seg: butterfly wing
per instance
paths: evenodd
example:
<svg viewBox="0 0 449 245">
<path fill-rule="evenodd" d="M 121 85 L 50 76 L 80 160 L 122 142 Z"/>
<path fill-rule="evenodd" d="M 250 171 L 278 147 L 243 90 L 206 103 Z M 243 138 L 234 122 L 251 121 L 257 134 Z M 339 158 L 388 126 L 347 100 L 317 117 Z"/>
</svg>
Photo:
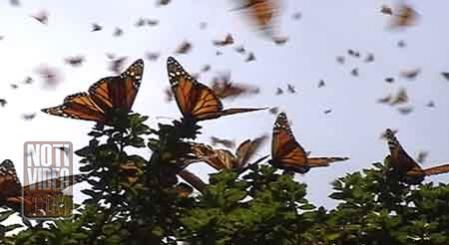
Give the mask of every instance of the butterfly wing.
<svg viewBox="0 0 449 245">
<path fill-rule="evenodd" d="M 303 173 L 307 172 L 310 169 L 307 165 L 307 156 L 305 150 L 301 146 L 295 139 L 289 126 L 287 117 L 285 113 L 280 113 L 277 118 L 274 126 L 272 140 L 272 160 L 270 161 L 274 166 L 279 168 L 288 170 L 292 170 L 296 172 Z"/>
<path fill-rule="evenodd" d="M 245 141 L 240 144 L 236 151 L 237 162 L 238 164 L 238 168 L 244 168 L 248 163 L 251 157 L 255 154 L 262 144 L 266 141 L 268 137 L 265 135 L 262 136 L 257 138 L 253 140 L 249 140 L 249 139 Z"/>
<path fill-rule="evenodd" d="M 20 196 L 21 194 L 21 184 L 19 179 L 18 179 L 14 165 L 11 160 L 4 160 L 0 165 L 0 200 L 3 199 L 7 199 L 8 197 L 15 196 Z"/>
<path fill-rule="evenodd" d="M 77 119 L 94 121 L 102 123 L 107 123 L 107 118 L 104 110 L 97 105 L 87 93 L 78 93 L 66 97 L 62 105 L 43 109 L 41 111 L 48 114 L 63 117 Z"/>
<path fill-rule="evenodd" d="M 169 57 L 167 60 L 167 68 L 171 87 L 179 108 L 184 117 L 199 121 L 219 117 L 219 112 L 222 111 L 223 107 L 221 102 L 211 89 L 195 80 L 192 76 L 188 74 L 180 64 L 173 58 Z"/>
<path fill-rule="evenodd" d="M 140 86 L 144 68 L 144 64 L 142 59 L 138 59 L 122 73 L 118 76 L 114 77 L 107 77 L 100 80 L 94 84 L 89 88 L 89 93 L 96 104 L 105 111 L 114 108 L 122 108 L 130 112 Z"/>
<path fill-rule="evenodd" d="M 350 158 L 346 157 L 314 157 L 312 158 L 308 158 L 307 161 L 307 165 L 311 167 L 324 167 L 329 166 L 330 163 L 348 160 Z"/>
<path fill-rule="evenodd" d="M 410 170 L 419 171 L 421 172 L 421 175 L 425 175 L 421 168 L 407 153 L 402 147 L 392 130 L 388 129 L 387 128 L 385 135 L 389 147 L 392 163 L 393 168 L 400 171 L 400 172 L 405 173 L 409 172 Z"/>
<path fill-rule="evenodd" d="M 426 176 L 437 175 L 437 174 L 441 174 L 449 172 L 449 164 L 443 164 L 445 165 L 441 165 L 434 167 L 429 168 L 422 170 L 424 171 Z"/>
</svg>

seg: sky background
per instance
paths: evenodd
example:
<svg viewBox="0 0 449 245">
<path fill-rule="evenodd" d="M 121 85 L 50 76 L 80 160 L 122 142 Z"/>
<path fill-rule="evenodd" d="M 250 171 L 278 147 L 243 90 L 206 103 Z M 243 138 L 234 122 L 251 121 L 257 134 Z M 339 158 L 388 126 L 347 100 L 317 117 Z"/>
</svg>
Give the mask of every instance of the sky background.
<svg viewBox="0 0 449 245">
<path fill-rule="evenodd" d="M 279 28 L 281 35 L 290 37 L 285 45 L 279 46 L 257 34 L 241 13 L 230 10 L 238 6 L 232 0 L 174 0 L 167 6 L 155 7 L 155 1 L 142 0 L 124 1 L 113 0 L 43 1 L 21 1 L 21 7 L 11 6 L 7 0 L 0 2 L 0 34 L 5 37 L 0 42 L 2 77 L 0 96 L 8 101 L 7 106 L 0 108 L 2 144 L 0 157 L 12 159 L 21 179 L 23 170 L 23 144 L 27 141 L 72 141 L 75 149 L 85 146 L 89 139 L 86 135 L 95 123 L 51 116 L 40 112 L 41 108 L 59 105 L 65 96 L 88 89 L 90 85 L 103 77 L 112 75 L 106 53 L 129 57 L 125 66 L 145 56 L 145 52 L 161 52 L 161 57 L 155 63 L 145 59 L 145 70 L 142 83 L 133 108 L 137 112 L 150 116 L 150 126 L 180 118 L 180 113 L 174 101 L 166 104 L 164 90 L 168 83 L 165 61 L 183 41 L 190 41 L 194 47 L 189 54 L 174 56 L 189 73 L 199 72 L 204 65 L 211 64 L 212 70 L 201 75 L 199 81 L 207 84 L 219 72 L 230 71 L 234 82 L 248 83 L 262 88 L 258 95 L 223 102 L 225 107 L 254 107 L 277 106 L 288 114 L 297 141 L 314 156 L 347 156 L 352 159 L 325 168 L 313 169 L 305 175 L 295 176 L 299 181 L 307 183 L 309 199 L 317 205 L 334 206 L 335 202 L 328 198 L 333 180 L 348 173 L 370 167 L 373 162 L 382 161 L 388 152 L 387 144 L 379 138 L 381 132 L 387 128 L 399 129 L 398 138 L 410 155 L 415 156 L 421 151 L 430 151 L 424 168 L 449 161 L 449 112 L 449 83 L 440 74 L 449 70 L 449 30 L 446 26 L 448 1 L 409 1 L 420 15 L 418 25 L 402 31 L 392 31 L 387 28 L 389 17 L 380 13 L 380 6 L 396 3 L 391 1 L 327 0 L 292 0 L 283 2 Z M 266 112 L 253 112 L 200 123 L 204 131 L 198 142 L 210 143 L 209 137 L 213 136 L 241 141 L 271 132 L 275 116 Z M 413 112 L 407 115 L 400 114 L 396 108 L 377 103 L 377 99 L 398 91 L 402 86 L 408 91 Z M 35 69 L 44 64 L 58 69 L 64 80 L 54 88 L 45 88 Z M 212 46 L 212 40 L 223 39 L 228 32 L 232 34 L 236 44 L 220 48 Z M 64 58 L 83 54 L 87 59 L 80 68 L 64 64 Z M 256 61 L 248 63 L 244 62 L 245 57 L 233 50 L 240 45 L 255 53 Z M 133 25 L 140 17 L 160 20 L 158 26 L 137 28 Z M 412 81 L 399 77 L 400 70 L 421 68 L 422 72 Z M 204 178 L 214 170 L 202 163 L 188 168 Z M 43 25 L 29 16 L 43 10 L 49 11 L 48 25 Z M 294 84 L 297 94 L 275 95 L 276 87 L 286 89 L 287 83 Z M 363 58 L 347 57 L 348 48 L 359 51 Z M 37 113 L 35 120 L 26 121 L 20 116 L 24 113 Z M 427 180 L 448 182 L 449 175 L 441 175 Z M 90 32 L 92 22 L 104 26 L 102 31 Z M 373 53 L 376 59 L 371 63 L 362 62 L 368 53 Z M 121 37 L 112 37 L 115 27 L 120 27 L 124 32 Z M 270 142 L 259 151 L 260 156 L 270 153 Z M 345 65 L 338 64 L 335 58 L 340 55 L 346 56 Z M 28 75 L 36 81 L 29 86 L 22 83 Z M 350 71 L 358 66 L 359 77 L 351 76 Z M 395 77 L 395 82 L 391 84 L 384 82 L 385 77 Z M 291 15 L 301 11 L 301 20 L 294 20 Z M 425 106 L 431 99 L 437 105 L 434 109 Z M 398 40 L 404 40 L 407 47 L 397 48 Z M 205 31 L 198 28 L 201 22 L 209 23 Z M 318 88 L 317 84 L 323 78 L 326 87 Z M 19 89 L 11 90 L 10 83 L 18 83 Z M 145 150 L 143 154 L 149 157 L 151 152 Z M 323 113 L 327 109 L 333 109 L 330 114 Z M 218 49 L 224 54 L 215 56 Z"/>
</svg>

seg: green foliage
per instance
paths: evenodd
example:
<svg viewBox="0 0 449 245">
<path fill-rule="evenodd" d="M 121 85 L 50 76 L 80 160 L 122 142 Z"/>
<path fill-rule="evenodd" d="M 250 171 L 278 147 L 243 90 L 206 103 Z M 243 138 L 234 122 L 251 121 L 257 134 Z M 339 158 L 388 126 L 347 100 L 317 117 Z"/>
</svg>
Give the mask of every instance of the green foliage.
<svg viewBox="0 0 449 245">
<path fill-rule="evenodd" d="M 411 187 L 404 183 L 390 170 L 388 156 L 384 164 L 376 163 L 370 168 L 341 177 L 333 182 L 334 191 L 328 196 L 338 201 L 338 205 L 330 210 L 315 206 L 307 200 L 306 185 L 298 182 L 289 173 L 279 174 L 278 170 L 266 164 L 253 166 L 242 173 L 227 171 L 211 174 L 205 189 L 186 197 L 177 193 L 178 175 L 193 159 L 187 139 L 194 139 L 200 127 L 176 121 L 171 125 L 159 124 L 157 130 L 144 125 L 148 117 L 132 114 L 126 117 L 118 113 L 114 127 L 97 126 L 88 134 L 92 137 L 88 145 L 75 152 L 82 158 L 80 171 L 88 174 L 91 187 L 82 191 L 88 198 L 75 211 L 72 219 L 44 221 L 15 233 L 9 233 L 21 225 L 0 225 L 0 235 L 3 244 L 177 244 L 181 242 L 188 244 L 449 244 L 449 186 L 445 184 L 435 185 L 431 183 Z M 15 211 L 8 210 L 0 213 L 0 224 L 6 221 Z M 127 153 L 138 149 L 141 155 Z M 183 130 L 191 126 L 190 132 Z"/>
</svg>

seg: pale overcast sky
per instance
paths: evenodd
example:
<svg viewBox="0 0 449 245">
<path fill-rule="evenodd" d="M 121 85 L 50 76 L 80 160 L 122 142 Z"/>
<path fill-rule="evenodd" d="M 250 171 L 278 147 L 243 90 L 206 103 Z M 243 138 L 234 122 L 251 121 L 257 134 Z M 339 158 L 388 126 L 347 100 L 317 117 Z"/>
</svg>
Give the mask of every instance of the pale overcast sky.
<svg viewBox="0 0 449 245">
<path fill-rule="evenodd" d="M 449 113 L 449 83 L 439 73 L 449 70 L 449 31 L 446 26 L 449 1 L 410 1 L 420 16 L 418 25 L 399 32 L 387 30 L 388 17 L 379 12 L 381 5 L 394 3 L 389 1 L 331 0 L 296 0 L 284 1 L 280 32 L 290 38 L 284 46 L 277 46 L 256 34 L 240 13 L 229 11 L 237 6 L 230 0 L 174 0 L 167 6 L 155 7 L 155 1 L 141 0 L 126 1 L 120 0 L 37 1 L 21 0 L 21 7 L 14 7 L 4 0 L 0 5 L 0 34 L 5 38 L 0 43 L 2 78 L 0 96 L 9 102 L 0 112 L 2 123 L 0 130 L 3 144 L 0 158 L 12 158 L 20 175 L 22 170 L 24 142 L 45 140 L 72 141 L 76 150 L 88 143 L 86 134 L 94 123 L 51 116 L 39 112 L 41 108 L 58 105 L 66 95 L 83 91 L 100 78 L 111 75 L 105 53 L 111 52 L 121 56 L 129 56 L 126 66 L 136 59 L 143 58 L 146 51 L 161 52 L 158 62 L 145 61 L 145 71 L 141 87 L 134 105 L 134 111 L 150 116 L 150 124 L 155 126 L 157 121 L 171 122 L 156 117 L 180 118 L 180 113 L 175 103 L 165 103 L 163 90 L 168 84 L 165 61 L 184 40 L 192 42 L 193 48 L 189 54 L 174 56 L 190 72 L 198 72 L 204 64 L 211 64 L 212 71 L 201 76 L 200 81 L 208 83 L 216 72 L 231 71 L 233 80 L 260 86 L 261 93 L 253 97 L 224 101 L 225 107 L 278 106 L 287 113 L 298 141 L 315 156 L 350 156 L 350 161 L 338 163 L 328 168 L 314 169 L 303 176 L 297 175 L 298 180 L 307 182 L 309 195 L 314 204 L 331 206 L 335 203 L 327 197 L 331 190 L 330 182 L 340 176 L 369 167 L 374 162 L 383 160 L 388 150 L 386 143 L 379 139 L 379 133 L 388 127 L 399 129 L 398 138 L 413 157 L 421 150 L 430 151 L 425 167 L 449 161 Z M 202 123 L 203 131 L 200 141 L 209 143 L 209 136 L 241 140 L 271 132 L 275 117 L 267 112 L 254 112 Z M 394 108 L 376 103 L 377 99 L 397 91 L 401 87 L 407 88 L 414 111 L 408 115 L 402 115 Z M 63 76 L 63 82 L 53 89 L 45 89 L 34 71 L 41 64 L 59 68 Z M 234 36 L 236 45 L 220 48 L 224 55 L 216 56 L 212 40 L 223 38 L 228 32 Z M 243 45 L 256 56 L 256 62 L 244 63 L 245 57 L 233 51 L 237 45 Z M 63 64 L 66 56 L 85 55 L 87 61 L 77 68 Z M 401 69 L 422 68 L 422 73 L 412 81 L 398 77 Z M 336 55 L 346 55 L 347 48 L 357 50 L 363 56 L 359 59 L 347 57 L 344 66 L 336 63 Z M 140 17 L 159 19 L 159 26 L 137 28 L 133 25 Z M 29 16 L 43 10 L 49 11 L 48 25 L 43 25 Z M 297 94 L 274 95 L 277 87 L 285 88 L 288 82 L 297 88 Z M 201 164 L 190 168 L 205 178 L 213 169 Z M 36 118 L 31 121 L 22 121 L 21 114 L 37 112 Z M 375 56 L 374 63 L 364 63 L 362 58 L 372 52 Z M 90 32 L 93 22 L 103 25 L 103 31 Z M 112 37 L 115 27 L 124 29 L 123 37 Z M 28 75 L 36 79 L 33 85 L 21 84 Z M 434 181 L 449 181 L 449 175 L 429 178 Z M 359 77 L 353 77 L 349 72 L 355 67 L 359 67 Z M 269 143 L 260 151 L 260 155 L 270 153 Z M 301 20 L 293 20 L 292 15 L 298 11 L 302 13 Z M 392 85 L 383 80 L 388 76 L 397 78 Z M 403 39 L 407 46 L 399 49 L 395 43 Z M 325 88 L 316 88 L 322 78 L 327 83 Z M 429 100 L 435 101 L 436 108 L 425 107 Z M 200 30 L 199 25 L 203 21 L 208 23 L 206 30 Z M 10 83 L 17 83 L 19 87 L 16 91 L 10 88 Z M 327 109 L 333 109 L 329 115 L 322 112 Z"/>
</svg>

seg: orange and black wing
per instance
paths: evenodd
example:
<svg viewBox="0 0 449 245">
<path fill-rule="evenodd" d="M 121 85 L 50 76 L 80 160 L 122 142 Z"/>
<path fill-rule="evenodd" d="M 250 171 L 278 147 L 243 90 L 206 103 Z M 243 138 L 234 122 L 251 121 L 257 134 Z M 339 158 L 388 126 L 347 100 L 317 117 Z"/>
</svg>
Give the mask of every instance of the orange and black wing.
<svg viewBox="0 0 449 245">
<path fill-rule="evenodd" d="M 140 86 L 144 68 L 144 64 L 142 59 L 138 59 L 122 73 L 118 76 L 114 77 L 107 77 L 100 80 L 91 86 L 88 91 L 93 100 L 102 110 L 107 111 L 111 109 L 116 109 L 121 108 L 130 111 L 135 99 Z"/>
<path fill-rule="evenodd" d="M 390 152 L 391 158 L 391 163 L 394 169 L 399 171 L 404 174 L 412 170 L 415 171 L 422 172 L 421 168 L 416 161 L 412 159 L 402 147 L 392 130 L 388 129 L 387 129 L 385 134 Z"/>
<path fill-rule="evenodd" d="M 441 165 L 434 167 L 428 168 L 421 171 L 424 171 L 426 176 L 437 175 L 437 174 L 441 174 L 449 172 L 449 164 L 443 164 L 445 165 Z"/>
<path fill-rule="evenodd" d="M 174 58 L 170 57 L 167 60 L 167 67 L 169 79 L 173 93 L 176 99 L 179 108 L 184 118 L 192 119 L 197 121 L 215 118 L 218 112 L 222 111 L 223 107 L 221 102 L 211 89 L 195 80 L 191 75 L 187 73 L 179 63 Z"/>
<path fill-rule="evenodd" d="M 187 73 L 184 69 L 172 56 L 167 59 L 167 67 L 169 79 L 173 93 L 176 99 L 179 108 L 184 118 L 196 121 L 218 118 L 222 116 L 267 109 L 265 108 L 236 108 L 224 110 L 221 102 L 212 89 L 200 83 Z"/>
<path fill-rule="evenodd" d="M 275 17 L 277 16 L 280 9 L 278 3 L 280 1 L 274 0 L 246 0 L 246 4 L 240 8 L 246 11 L 252 20 L 256 23 L 260 30 L 265 32 L 270 35 L 273 35 L 274 21 Z"/>
<path fill-rule="evenodd" d="M 107 117 L 104 110 L 97 105 L 87 93 L 78 93 L 66 97 L 62 105 L 54 107 L 42 109 L 41 111 L 48 114 L 58 116 L 69 118 L 94 121 L 101 123 L 108 123 Z"/>
<path fill-rule="evenodd" d="M 334 162 L 345 161 L 349 159 L 348 157 L 313 157 L 307 159 L 307 165 L 311 167 L 324 167 L 329 166 L 329 164 Z"/>
<path fill-rule="evenodd" d="M 11 160 L 4 160 L 0 165 L 0 200 L 10 198 L 8 197 L 15 196 L 20 196 L 21 194 L 21 184 L 19 179 L 18 179 L 14 165 Z"/>
<path fill-rule="evenodd" d="M 253 140 L 249 140 L 249 139 L 241 143 L 238 147 L 236 151 L 236 155 L 238 164 L 238 168 L 245 168 L 248 163 L 250 159 L 257 151 L 260 147 L 266 140 L 268 137 L 265 135 L 262 136 L 257 138 Z"/>
<path fill-rule="evenodd" d="M 295 139 L 290 128 L 286 114 L 282 112 L 278 115 L 274 126 L 272 138 L 272 153 L 271 151 L 272 158 L 270 161 L 271 164 L 276 167 L 287 170 L 292 170 L 296 172 L 303 173 L 307 172 L 311 168 L 307 166 L 307 155 L 305 151 L 301 146 Z"/>
</svg>

